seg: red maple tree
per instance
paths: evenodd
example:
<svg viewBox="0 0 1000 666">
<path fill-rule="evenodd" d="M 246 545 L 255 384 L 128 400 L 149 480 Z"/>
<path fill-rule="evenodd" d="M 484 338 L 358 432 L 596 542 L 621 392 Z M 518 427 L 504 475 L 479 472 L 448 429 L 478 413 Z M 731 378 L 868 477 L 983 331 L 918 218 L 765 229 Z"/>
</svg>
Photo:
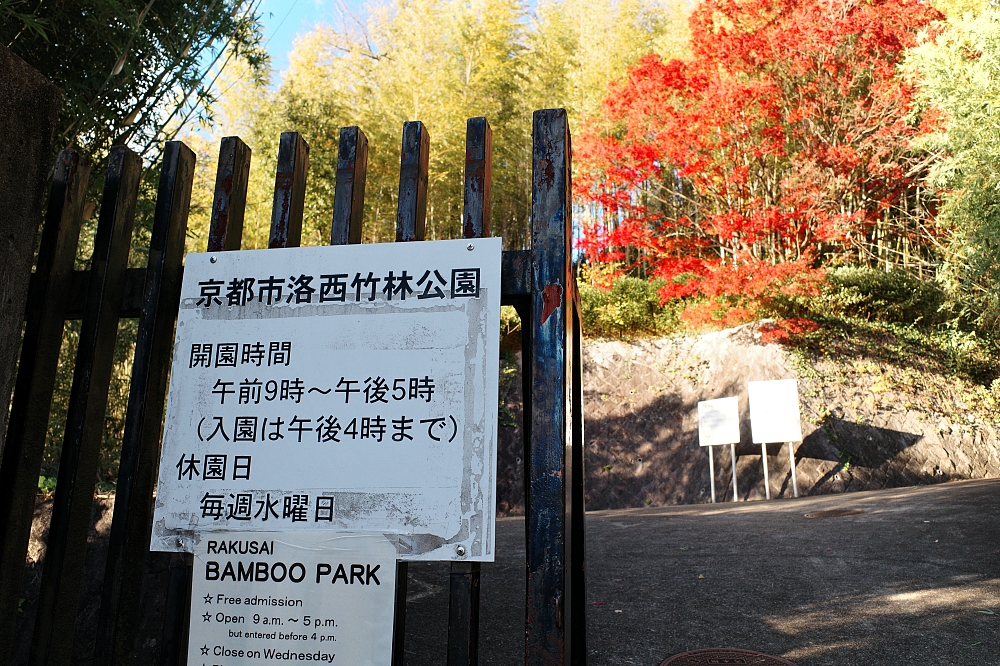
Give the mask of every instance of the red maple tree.
<svg viewBox="0 0 1000 666">
<path fill-rule="evenodd" d="M 643 57 L 623 82 L 611 84 L 599 118 L 592 120 L 577 145 L 577 194 L 601 212 L 602 222 L 587 226 L 578 247 L 593 261 L 614 262 L 625 271 L 641 266 L 646 274 L 666 279 L 661 299 L 695 295 L 726 299 L 733 307 L 751 305 L 779 292 L 800 293 L 817 288 L 819 267 L 831 261 L 889 262 L 906 249 L 915 254 L 929 211 L 916 192 L 926 167 L 912 140 L 936 128 L 941 118 L 914 108 L 915 83 L 900 76 L 897 68 L 904 54 L 942 15 L 929 4 L 915 0 L 703 0 L 691 17 L 692 59 L 663 62 L 656 54 Z"/>
</svg>

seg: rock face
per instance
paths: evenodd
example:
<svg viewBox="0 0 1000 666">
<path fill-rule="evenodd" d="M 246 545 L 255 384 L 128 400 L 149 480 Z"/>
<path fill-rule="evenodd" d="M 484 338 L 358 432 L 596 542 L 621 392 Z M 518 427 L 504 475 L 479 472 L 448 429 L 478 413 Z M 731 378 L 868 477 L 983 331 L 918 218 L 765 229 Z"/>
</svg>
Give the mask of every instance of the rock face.
<svg viewBox="0 0 1000 666">
<path fill-rule="evenodd" d="M 0 316 L 0 403 L 8 406 L 14 381 L 14 373 L 19 355 L 22 326 L 39 226 L 41 222 L 47 174 L 52 165 L 50 150 L 62 95 L 57 87 L 4 46 L 0 46 L 0 116 L 3 120 L 3 131 L 0 135 L 0 231 L 0 301 L 3 305 L 3 312 Z M 4 448 L 7 414 L 7 408 L 0 410 L 0 453 Z M 0 628 L 1 643 L 9 635 L 5 628 Z"/>
<path fill-rule="evenodd" d="M 710 502 L 708 451 L 698 446 L 697 402 L 734 395 L 739 398 L 742 442 L 737 448 L 737 484 L 739 501 L 765 498 L 760 446 L 751 444 L 747 389 L 748 380 L 798 379 L 804 442 L 794 443 L 799 493 L 804 495 L 927 484 L 956 479 L 997 477 L 1000 473 L 1000 438 L 990 418 L 966 406 L 962 384 L 915 368 L 885 367 L 860 358 L 803 358 L 776 344 L 761 344 L 757 324 L 748 325 L 698 336 L 626 342 L 587 340 L 584 346 L 584 391 L 587 510 Z M 506 513 L 523 513 L 520 428 L 500 428 L 499 505 Z M 792 487 L 787 447 L 777 444 L 767 447 L 771 497 L 791 497 Z M 715 447 L 716 500 L 733 501 L 731 460 L 728 447 Z M 520 419 L 520 376 L 507 393 L 507 408 Z"/>
<path fill-rule="evenodd" d="M 752 327 L 739 327 L 692 338 L 683 337 L 633 342 L 593 341 L 585 347 L 584 386 L 588 510 L 699 502 L 710 499 L 708 451 L 698 446 L 698 401 L 736 395 L 739 399 L 742 443 L 737 449 L 737 474 L 740 499 L 764 497 L 759 447 L 751 446 L 746 385 L 748 381 L 795 378 L 795 373 L 779 346 L 754 344 Z M 715 448 L 717 499 L 732 497 L 731 464 L 728 446 Z M 788 472 L 787 453 L 774 446 L 769 466 L 774 496 Z"/>
</svg>

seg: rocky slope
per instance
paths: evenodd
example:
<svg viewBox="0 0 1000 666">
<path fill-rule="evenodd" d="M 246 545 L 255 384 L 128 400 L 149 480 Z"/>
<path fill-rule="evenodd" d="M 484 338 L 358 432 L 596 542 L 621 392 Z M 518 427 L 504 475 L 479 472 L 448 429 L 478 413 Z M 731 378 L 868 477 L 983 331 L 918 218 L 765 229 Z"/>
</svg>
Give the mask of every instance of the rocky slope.
<svg viewBox="0 0 1000 666">
<path fill-rule="evenodd" d="M 799 386 L 803 441 L 795 444 L 797 478 L 800 495 L 895 487 L 1000 475 L 1000 441 L 994 419 L 995 409 L 987 390 L 966 380 L 943 377 L 939 366 L 922 358 L 861 353 L 857 344 L 849 349 L 818 349 L 806 354 L 775 344 L 762 344 L 759 323 L 696 336 L 626 342 L 587 340 L 584 346 L 584 375 L 587 506 L 590 510 L 711 501 L 708 454 L 698 446 L 697 401 L 735 395 L 740 401 L 742 443 L 737 449 L 737 481 L 739 501 L 765 498 L 760 446 L 751 444 L 746 385 L 748 381 L 795 378 Z M 519 428 L 502 428 L 500 460 L 500 506 L 509 513 L 524 511 L 518 480 L 523 471 Z M 792 490 L 787 448 L 776 444 L 767 450 L 772 497 L 790 497 Z M 729 447 L 716 447 L 715 460 L 717 500 L 733 501 Z M 520 373 L 507 393 L 507 407 L 519 422 Z"/>
</svg>

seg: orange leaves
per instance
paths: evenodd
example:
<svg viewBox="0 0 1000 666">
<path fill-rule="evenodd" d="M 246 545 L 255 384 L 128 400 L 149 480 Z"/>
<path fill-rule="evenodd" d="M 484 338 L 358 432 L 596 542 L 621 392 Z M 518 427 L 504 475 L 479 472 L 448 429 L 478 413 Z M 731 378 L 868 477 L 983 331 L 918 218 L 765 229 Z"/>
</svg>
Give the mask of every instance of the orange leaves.
<svg viewBox="0 0 1000 666">
<path fill-rule="evenodd" d="M 725 307 L 713 302 L 704 302 L 686 308 L 680 315 L 680 319 L 689 329 L 696 330 L 708 328 L 728 328 L 752 321 L 756 318 L 756 314 L 747 308 L 735 307 Z"/>
<path fill-rule="evenodd" d="M 587 233 L 579 246 L 590 259 L 617 261 L 625 271 L 641 263 L 646 273 L 667 279 L 661 298 L 698 295 L 750 303 L 790 289 L 807 288 L 799 277 L 813 275 L 819 257 L 856 256 L 856 247 L 886 240 L 885 231 L 874 231 L 875 224 L 909 206 L 924 168 L 912 140 L 942 125 L 933 112 L 922 117 L 914 106 L 914 85 L 896 74 L 902 55 L 941 14 L 924 1 L 908 0 L 704 0 L 691 16 L 692 60 L 664 62 L 652 54 L 641 59 L 622 82 L 610 86 L 599 123 L 603 130 L 583 133 L 575 153 L 582 172 L 576 180 L 577 193 L 614 215 L 606 230 Z"/>
<path fill-rule="evenodd" d="M 762 344 L 775 343 L 782 343 L 790 341 L 792 336 L 799 335 L 819 330 L 820 326 L 815 322 L 811 320 L 802 318 L 789 318 L 763 324 L 760 329 Z"/>
<path fill-rule="evenodd" d="M 745 303 L 759 306 L 780 295 L 804 295 L 817 294 L 824 277 L 824 271 L 810 267 L 808 260 L 801 260 L 772 264 L 764 262 L 747 262 L 734 267 L 723 267 L 707 272 L 699 283 L 699 293 L 710 298 L 727 297 L 735 298 Z"/>
</svg>

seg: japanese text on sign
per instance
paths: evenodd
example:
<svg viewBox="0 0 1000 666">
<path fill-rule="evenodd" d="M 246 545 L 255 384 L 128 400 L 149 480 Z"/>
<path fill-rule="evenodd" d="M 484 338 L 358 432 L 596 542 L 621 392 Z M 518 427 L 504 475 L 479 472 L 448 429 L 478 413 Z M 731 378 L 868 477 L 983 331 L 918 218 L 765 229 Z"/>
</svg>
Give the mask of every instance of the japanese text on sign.
<svg viewBox="0 0 1000 666">
<path fill-rule="evenodd" d="M 196 305 L 208 308 L 215 306 L 244 306 L 254 301 L 268 306 L 293 303 L 297 304 L 322 303 L 374 301 L 380 295 L 387 301 L 406 300 L 407 295 L 419 299 L 478 298 L 480 289 L 480 267 L 451 269 L 450 282 L 445 279 L 439 270 L 426 269 L 418 280 L 404 269 L 396 274 L 391 270 L 379 278 L 371 270 L 365 277 L 359 271 L 349 283 L 349 273 L 330 274 L 310 275 L 291 276 L 286 279 L 272 275 L 265 277 L 233 277 L 227 280 L 211 278 L 198 282 L 199 296 Z"/>
<path fill-rule="evenodd" d="M 413 246 L 390 244 L 188 255 L 177 329 L 154 522 L 153 548 L 190 551 L 205 530 L 319 529 L 394 532 L 400 534 L 401 555 L 406 558 L 492 560 L 495 499 L 497 358 L 499 345 L 499 239 L 483 239 L 471 251 L 463 241 L 440 241 Z"/>
</svg>

